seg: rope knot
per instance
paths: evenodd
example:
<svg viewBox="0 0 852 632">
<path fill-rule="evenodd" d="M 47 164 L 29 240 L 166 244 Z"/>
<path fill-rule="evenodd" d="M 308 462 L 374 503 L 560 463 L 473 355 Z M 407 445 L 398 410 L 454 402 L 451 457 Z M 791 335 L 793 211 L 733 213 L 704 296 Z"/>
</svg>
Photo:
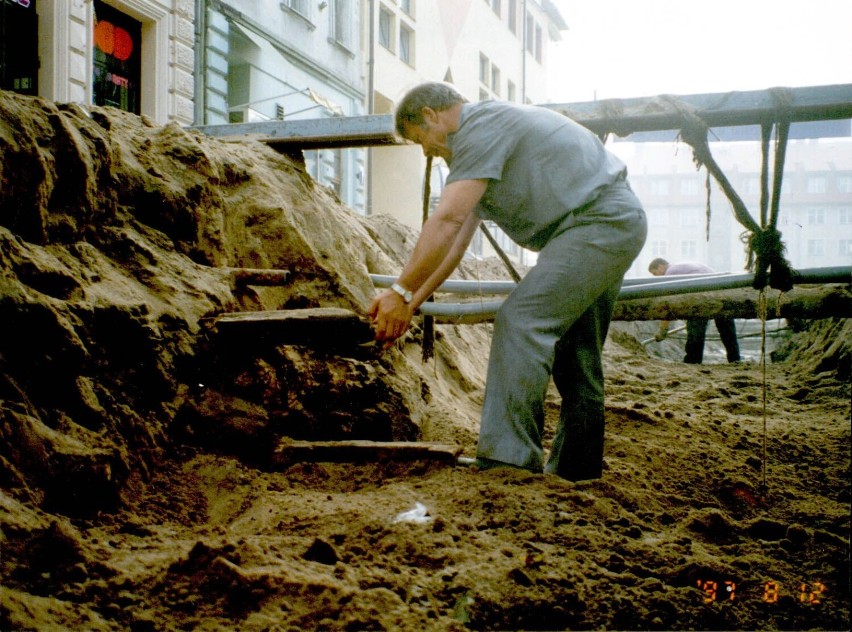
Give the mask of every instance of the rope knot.
<svg viewBox="0 0 852 632">
<path fill-rule="evenodd" d="M 768 285 L 772 288 L 785 292 L 793 288 L 793 271 L 791 265 L 785 258 L 785 247 L 781 239 L 781 233 L 771 226 L 754 232 L 748 236 L 748 269 L 754 271 L 755 275 L 753 283 L 754 288 L 760 290 Z"/>
</svg>

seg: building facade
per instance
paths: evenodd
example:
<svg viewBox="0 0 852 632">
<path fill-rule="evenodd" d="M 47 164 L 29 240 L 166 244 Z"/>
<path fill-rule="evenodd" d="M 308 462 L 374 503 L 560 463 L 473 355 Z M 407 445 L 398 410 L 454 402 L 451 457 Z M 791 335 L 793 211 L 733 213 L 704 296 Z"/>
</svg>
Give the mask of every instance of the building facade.
<svg viewBox="0 0 852 632">
<path fill-rule="evenodd" d="M 197 22 L 196 122 L 207 125 L 274 120 L 313 119 L 364 114 L 365 96 L 361 57 L 362 43 L 360 1 L 354 0 L 202 0 Z M 317 182 L 332 189 L 342 201 L 358 212 L 366 212 L 366 152 L 362 149 L 329 148 L 304 152 L 307 171 Z"/>
<path fill-rule="evenodd" d="M 144 115 L 161 124 L 173 121 L 189 125 L 194 120 L 194 34 L 195 0 L 1 0 L 0 12 L 0 88 L 42 97 L 58 102 L 111 105 Z"/>
<path fill-rule="evenodd" d="M 109 105 L 147 116 L 158 123 L 209 124 L 277 119 L 287 120 L 389 113 L 406 90 L 424 80 L 450 81 L 470 101 L 493 98 L 526 103 L 546 103 L 549 46 L 567 26 L 550 0 L 0 0 L 0 88 L 62 102 Z M 745 261 L 740 227 L 715 184 L 711 187 L 711 221 L 707 232 L 705 174 L 695 170 L 688 146 L 669 142 L 611 142 L 609 147 L 629 164 L 631 182 L 648 210 L 650 226 L 647 245 L 628 275 L 645 277 L 649 260 L 657 256 L 701 261 L 720 271 L 742 271 Z M 791 263 L 797 268 L 852 264 L 852 134 L 847 121 L 839 134 L 803 133 L 789 141 L 779 222 Z M 306 169 L 320 183 L 331 188 L 357 213 L 385 213 L 416 229 L 422 221 L 425 161 L 418 146 L 323 150 L 305 152 Z M 753 213 L 759 208 L 760 143 L 742 137 L 713 143 L 713 153 Z M 433 206 L 439 196 L 447 169 L 435 160 L 430 177 Z M 497 229 L 492 231 L 503 249 L 518 262 L 529 262 L 521 251 Z M 487 242 L 478 234 L 471 248 L 475 255 L 491 255 Z"/>
<path fill-rule="evenodd" d="M 648 276 L 647 267 L 653 258 L 662 257 L 670 261 L 699 261 L 719 272 L 743 273 L 746 265 L 746 249 L 742 239 L 745 229 L 735 218 L 730 204 L 714 180 L 710 184 L 710 213 L 708 230 L 706 170 L 696 170 L 689 145 L 672 140 L 667 142 L 611 142 L 608 146 L 628 164 L 630 183 L 642 201 L 648 215 L 649 231 L 645 247 L 628 273 L 628 277 Z M 795 269 L 852 265 L 852 134 L 849 121 L 845 121 L 845 130 L 831 124 L 831 136 L 789 139 L 787 146 L 777 225 L 786 249 L 786 256 Z M 710 142 L 712 154 L 753 217 L 760 223 L 761 142 L 754 140 Z M 792 124 L 792 133 L 803 124 Z M 811 130 L 816 137 L 820 130 Z"/>
<path fill-rule="evenodd" d="M 379 114 L 390 113 L 406 90 L 423 81 L 445 81 L 451 83 L 470 101 L 494 99 L 525 103 L 544 103 L 547 99 L 547 65 L 549 46 L 568 26 L 551 0 L 369 0 L 364 7 L 366 21 L 373 26 L 367 34 L 368 50 L 365 58 L 369 100 L 368 112 Z M 415 229 L 421 225 L 426 162 L 419 147 L 370 149 L 370 212 L 390 215 Z M 447 169 L 441 160 L 435 160 L 432 167 L 431 181 L 432 206 L 440 195 Z M 498 229 L 492 227 L 498 241 L 510 257 L 524 264 L 525 254 Z M 489 243 L 477 234 L 471 248 L 476 255 L 485 256 L 491 254 Z"/>
</svg>

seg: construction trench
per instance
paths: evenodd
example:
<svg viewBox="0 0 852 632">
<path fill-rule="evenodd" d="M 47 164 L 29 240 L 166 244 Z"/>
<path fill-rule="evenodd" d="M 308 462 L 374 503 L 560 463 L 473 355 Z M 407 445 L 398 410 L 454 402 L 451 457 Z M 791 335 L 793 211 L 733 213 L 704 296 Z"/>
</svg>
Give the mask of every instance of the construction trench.
<svg viewBox="0 0 852 632">
<path fill-rule="evenodd" d="M 852 299 L 847 284 L 852 277 L 852 266 L 793 270 L 784 257 L 784 247 L 777 227 L 787 139 L 792 122 L 852 117 L 852 86 L 826 86 L 817 88 L 777 88 L 765 91 L 681 97 L 666 95 L 649 98 L 546 106 L 590 128 L 604 140 L 612 132 L 624 137 L 634 132 L 680 129 L 679 137 L 693 149 L 696 166 L 705 168 L 725 194 L 738 221 L 748 233 L 746 253 L 751 274 L 717 274 L 629 280 L 624 283 L 613 317 L 614 321 L 712 319 L 720 316 L 766 321 L 768 313 L 778 318 L 845 318 L 852 314 Z M 283 153 L 296 156 L 305 149 L 406 144 L 395 135 L 390 115 L 283 122 L 278 121 L 199 127 L 200 131 L 215 136 L 252 136 Z M 368 346 L 373 332 L 368 321 L 354 312 L 319 309 L 224 315 L 212 325 L 236 339 L 248 325 L 247 335 L 260 336 L 270 343 L 286 339 L 314 344 L 324 336 L 319 332 L 330 326 L 353 337 L 355 345 Z M 436 302 L 433 296 L 419 308 L 424 362 L 433 356 L 434 324 L 473 324 L 493 321 L 503 299 L 483 300 L 486 295 L 509 294 L 521 278 L 484 223 L 480 227 L 512 281 L 446 281 L 435 293 L 478 295 L 478 300 L 460 303 Z M 712 156 L 708 142 L 711 126 L 758 125 L 762 128 L 761 206 L 755 219 Z M 240 284 L 273 286 L 286 283 L 290 271 L 282 270 L 238 270 Z M 641 300 L 750 287 L 758 291 L 693 300 Z M 432 158 L 427 157 L 421 221 L 429 217 Z M 372 274 L 371 279 L 378 288 L 389 288 L 397 276 Z M 359 451 L 373 451 L 376 447 L 360 442 L 353 443 L 351 458 Z M 327 452 L 341 458 L 341 446 L 326 444 Z M 772 288 L 784 294 L 772 297 L 765 291 Z M 325 452 L 317 449 L 310 452 L 319 460 Z M 794 285 L 808 285 L 808 289 L 796 291 Z M 710 211 L 708 198 L 707 220 L 709 236 Z M 813 289 L 814 284 L 835 284 Z M 770 149 L 773 130 L 776 142 Z"/>
<path fill-rule="evenodd" d="M 628 281 L 605 353 L 607 436 L 604 478 L 583 485 L 516 471 L 475 472 L 452 465 L 475 450 L 490 329 L 481 306 L 512 289 L 501 261 L 466 263 L 428 310 L 467 301 L 481 313 L 435 315 L 433 359 L 422 362 L 423 324 L 384 354 L 372 347 L 363 307 L 402 266 L 415 234 L 382 217 L 356 217 L 269 142 L 217 138 L 103 108 L 82 108 L 0 93 L 0 426 L 0 627 L 5 629 L 478 630 L 557 629 L 847 629 L 849 625 L 850 334 L 848 268 L 794 271 L 791 290 L 754 289 L 754 275 L 717 275 L 684 283 L 702 291 L 673 295 L 672 287 L 656 280 Z M 621 326 L 635 318 L 688 317 L 693 313 L 782 314 L 806 325 L 786 335 L 771 363 L 694 366 L 652 358 Z M 828 103 L 823 91 L 791 91 L 792 103 L 807 96 L 809 117 L 849 115 L 852 94 Z M 558 393 L 547 393 L 544 436 L 546 448 L 560 410 Z M 756 95 L 715 95 L 714 103 L 758 102 L 775 111 L 769 91 Z"/>
</svg>

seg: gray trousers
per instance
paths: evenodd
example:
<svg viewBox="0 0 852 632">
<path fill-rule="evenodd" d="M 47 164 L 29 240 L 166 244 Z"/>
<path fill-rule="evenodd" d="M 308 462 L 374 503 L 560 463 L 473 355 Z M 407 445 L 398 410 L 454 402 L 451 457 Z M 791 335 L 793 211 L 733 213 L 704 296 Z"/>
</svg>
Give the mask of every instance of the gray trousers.
<svg viewBox="0 0 852 632">
<path fill-rule="evenodd" d="M 624 180 L 609 187 L 589 206 L 568 216 L 539 254 L 537 262 L 502 305 L 495 318 L 477 456 L 537 471 L 543 470 L 542 436 L 544 416 L 544 401 L 551 375 L 563 399 L 559 423 L 545 471 L 573 480 L 601 477 L 604 427 L 604 387 L 601 352 L 623 276 L 643 246 L 647 232 L 645 216 L 640 203 Z"/>
</svg>

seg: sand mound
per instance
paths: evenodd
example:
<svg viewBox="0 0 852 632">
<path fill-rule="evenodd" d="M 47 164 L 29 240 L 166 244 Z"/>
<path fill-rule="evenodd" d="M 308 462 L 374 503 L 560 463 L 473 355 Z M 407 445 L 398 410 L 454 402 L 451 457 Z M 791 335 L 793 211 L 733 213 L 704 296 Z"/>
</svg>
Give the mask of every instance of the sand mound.
<svg viewBox="0 0 852 632">
<path fill-rule="evenodd" d="M 387 354 L 354 345 L 269 344 L 262 338 L 224 346 L 209 325 L 222 312 L 288 308 L 340 307 L 362 313 L 374 293 L 369 273 L 397 274 L 416 236 L 387 218 L 357 217 L 308 177 L 300 165 L 256 142 L 225 142 L 109 109 L 63 106 L 0 92 L 0 535 L 0 627 L 7 629 L 591 629 L 845 629 L 849 628 L 850 412 L 848 321 L 823 321 L 796 336 L 763 374 L 757 364 L 687 366 L 648 357 L 625 328 L 613 333 L 606 347 L 608 433 L 604 479 L 580 484 L 509 470 L 478 472 L 433 462 L 303 463 L 277 468 L 271 456 L 279 439 L 424 440 L 457 443 L 470 455 L 475 447 L 490 326 L 438 326 L 434 361 L 421 362 L 419 326 Z M 291 283 L 281 287 L 235 287 L 230 267 L 288 269 Z M 503 274 L 498 262 L 468 262 L 461 275 L 486 278 Z M 559 399 L 551 393 L 545 437 L 551 437 Z M 419 507 L 421 520 L 404 518 Z"/>
</svg>

